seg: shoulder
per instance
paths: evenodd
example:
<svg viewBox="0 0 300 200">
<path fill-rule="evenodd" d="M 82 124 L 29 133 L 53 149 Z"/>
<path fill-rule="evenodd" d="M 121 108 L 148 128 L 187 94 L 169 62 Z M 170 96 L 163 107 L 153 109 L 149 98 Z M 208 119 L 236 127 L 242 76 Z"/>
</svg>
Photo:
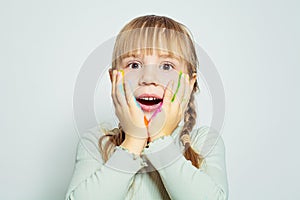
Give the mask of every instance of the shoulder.
<svg viewBox="0 0 300 200">
<path fill-rule="evenodd" d="M 103 162 L 102 159 L 101 153 L 99 147 L 99 139 L 104 135 L 104 131 L 99 127 L 97 126 L 87 130 L 83 133 L 79 135 L 79 141 L 77 147 L 77 151 L 76 160 L 83 160 L 94 159 Z"/>
</svg>

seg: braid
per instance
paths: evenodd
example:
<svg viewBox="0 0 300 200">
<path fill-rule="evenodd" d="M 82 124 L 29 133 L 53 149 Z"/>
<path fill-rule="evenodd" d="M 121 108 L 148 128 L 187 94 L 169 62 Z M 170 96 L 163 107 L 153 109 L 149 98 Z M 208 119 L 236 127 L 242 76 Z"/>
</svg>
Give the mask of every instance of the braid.
<svg viewBox="0 0 300 200">
<path fill-rule="evenodd" d="M 189 102 L 186 110 L 184 114 L 184 123 L 183 128 L 180 134 L 180 137 L 183 143 L 184 143 L 185 149 L 184 155 L 187 160 L 190 160 L 195 167 L 199 168 L 202 162 L 203 158 L 199 153 L 195 152 L 191 146 L 190 140 L 189 139 L 189 135 L 193 128 L 196 123 L 196 115 L 197 117 L 194 101 L 194 96 L 195 90 L 193 90 L 192 94 L 191 94 Z M 188 139 L 188 140 L 186 139 L 187 137 Z"/>
<path fill-rule="evenodd" d="M 118 127 L 111 130 L 106 131 L 105 135 L 104 135 L 99 138 L 98 145 L 101 152 L 102 157 L 105 163 L 108 159 L 110 154 L 114 148 L 115 146 L 119 146 L 124 140 L 125 138 L 125 134 L 120 124 L 119 123 Z M 109 138 L 108 139 L 104 146 L 103 145 L 103 141 L 105 138 Z"/>
</svg>

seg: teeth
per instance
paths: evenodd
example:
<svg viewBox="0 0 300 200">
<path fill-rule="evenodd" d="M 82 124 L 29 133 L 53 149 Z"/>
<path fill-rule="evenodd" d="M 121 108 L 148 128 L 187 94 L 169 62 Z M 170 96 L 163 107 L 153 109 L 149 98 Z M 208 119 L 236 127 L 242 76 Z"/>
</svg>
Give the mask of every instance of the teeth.
<svg viewBox="0 0 300 200">
<path fill-rule="evenodd" d="M 150 101 L 157 100 L 157 98 L 149 97 L 144 97 L 140 99 Z"/>
</svg>

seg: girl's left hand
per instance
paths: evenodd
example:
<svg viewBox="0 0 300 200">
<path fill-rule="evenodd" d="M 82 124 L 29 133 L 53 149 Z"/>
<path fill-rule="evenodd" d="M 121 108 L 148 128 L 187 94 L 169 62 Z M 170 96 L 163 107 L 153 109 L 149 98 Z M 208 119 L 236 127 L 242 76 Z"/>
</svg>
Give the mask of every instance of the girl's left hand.
<svg viewBox="0 0 300 200">
<path fill-rule="evenodd" d="M 148 129 L 150 136 L 150 142 L 157 138 L 164 136 L 171 135 L 174 130 L 178 125 L 182 118 L 185 110 L 186 110 L 189 99 L 193 88 L 193 84 L 190 84 L 190 80 L 188 74 L 183 74 L 180 80 L 176 86 L 179 89 L 174 93 L 172 92 L 174 87 L 174 82 L 169 82 L 165 89 L 164 94 L 161 110 L 157 115 L 152 118 L 148 125 Z M 173 97 L 175 93 L 175 98 Z"/>
</svg>

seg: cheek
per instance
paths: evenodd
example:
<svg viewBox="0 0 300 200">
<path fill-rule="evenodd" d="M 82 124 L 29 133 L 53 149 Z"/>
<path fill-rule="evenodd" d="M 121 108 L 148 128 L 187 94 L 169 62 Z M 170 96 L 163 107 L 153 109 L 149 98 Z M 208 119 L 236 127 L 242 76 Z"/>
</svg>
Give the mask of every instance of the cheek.
<svg viewBox="0 0 300 200">
<path fill-rule="evenodd" d="M 179 77 L 179 73 L 177 71 L 173 70 L 174 71 L 166 72 L 162 72 L 157 74 L 157 79 L 159 80 L 160 84 L 164 86 L 165 87 L 167 86 L 170 81 L 173 81 L 175 86 L 176 85 L 177 85 Z"/>
<path fill-rule="evenodd" d="M 126 82 L 127 81 L 129 83 L 129 87 L 130 86 L 132 91 L 134 92 L 137 88 L 138 87 L 139 73 L 135 72 L 126 72 L 125 70 L 125 74 L 124 78 Z"/>
</svg>

